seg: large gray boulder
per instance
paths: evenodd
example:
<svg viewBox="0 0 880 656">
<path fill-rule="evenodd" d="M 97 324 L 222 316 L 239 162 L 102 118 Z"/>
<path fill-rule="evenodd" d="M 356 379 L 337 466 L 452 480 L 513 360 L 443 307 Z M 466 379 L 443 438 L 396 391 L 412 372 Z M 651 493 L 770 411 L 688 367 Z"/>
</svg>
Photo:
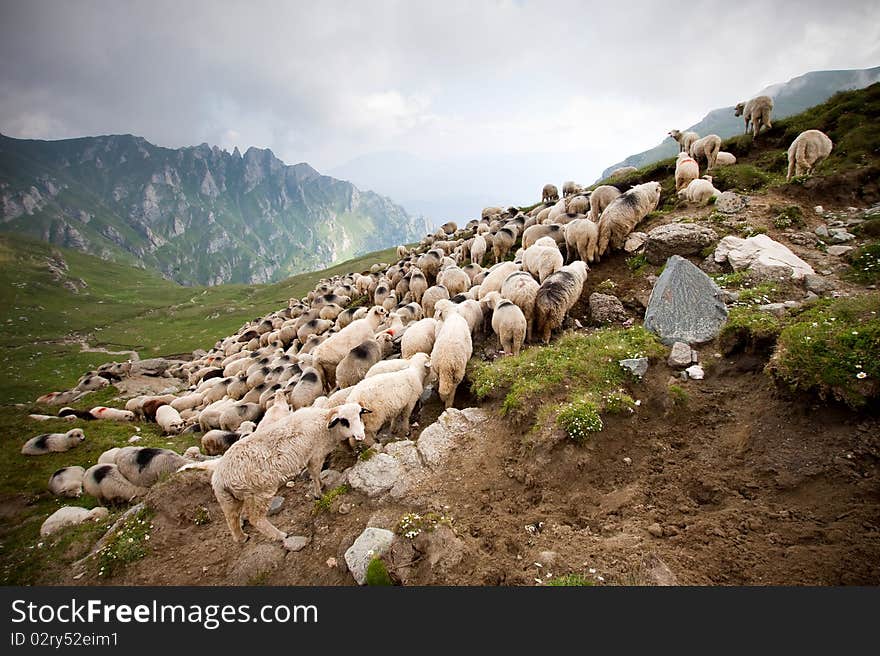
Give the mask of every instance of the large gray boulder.
<svg viewBox="0 0 880 656">
<path fill-rule="evenodd" d="M 673 223 L 655 228 L 648 233 L 645 251 L 645 255 L 648 261 L 653 264 L 660 264 L 672 255 L 691 255 L 699 252 L 718 241 L 718 234 L 710 228 L 696 224 L 684 223 Z"/>
<path fill-rule="evenodd" d="M 699 344 L 715 338 L 727 319 L 728 311 L 721 299 L 721 290 L 707 275 L 689 261 L 674 254 L 667 262 L 663 272 L 654 285 L 645 315 L 645 327 L 658 335 L 663 343 L 670 346 L 678 341 L 690 344 Z"/>
<path fill-rule="evenodd" d="M 377 496 L 392 489 L 405 476 L 405 471 L 399 460 L 391 455 L 384 453 L 377 453 L 367 460 L 358 460 L 354 466 L 348 471 L 348 482 L 351 487 L 371 497 Z"/>
<path fill-rule="evenodd" d="M 417 442 L 417 448 L 423 462 L 430 468 L 436 468 L 457 445 L 464 435 L 475 430 L 478 425 L 487 421 L 489 417 L 486 411 L 480 408 L 468 408 L 461 410 L 450 408 L 442 413 L 437 421 L 425 428 L 422 432 Z"/>
</svg>

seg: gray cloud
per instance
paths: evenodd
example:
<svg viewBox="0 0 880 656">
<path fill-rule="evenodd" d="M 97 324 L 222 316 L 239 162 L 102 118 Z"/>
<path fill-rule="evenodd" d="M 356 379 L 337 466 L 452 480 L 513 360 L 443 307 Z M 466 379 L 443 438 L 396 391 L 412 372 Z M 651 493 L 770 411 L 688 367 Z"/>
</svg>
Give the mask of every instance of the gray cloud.
<svg viewBox="0 0 880 656">
<path fill-rule="evenodd" d="M 19 137 L 56 138 L 129 131 L 171 148 L 206 141 L 227 147 L 268 146 L 288 162 L 307 161 L 325 170 L 372 151 L 401 150 L 422 157 L 446 158 L 479 153 L 553 153 L 580 165 L 583 180 L 613 161 L 657 142 L 672 124 L 691 125 L 709 108 L 732 103 L 766 86 L 815 69 L 868 67 L 880 63 L 880 4 L 867 2 L 726 2 L 629 2 L 619 7 L 580 2 L 222 2 L 4 1 L 0 2 L 0 132 Z"/>
</svg>

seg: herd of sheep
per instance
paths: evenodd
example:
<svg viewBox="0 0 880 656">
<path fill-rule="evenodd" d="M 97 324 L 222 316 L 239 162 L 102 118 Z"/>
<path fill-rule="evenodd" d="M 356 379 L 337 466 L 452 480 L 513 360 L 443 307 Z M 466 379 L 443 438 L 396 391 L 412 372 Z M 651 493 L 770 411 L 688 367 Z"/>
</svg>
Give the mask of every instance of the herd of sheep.
<svg viewBox="0 0 880 656">
<path fill-rule="evenodd" d="M 52 474 L 48 488 L 60 496 L 77 496 L 84 491 L 103 502 L 127 502 L 142 495 L 162 477 L 183 469 L 210 470 L 212 487 L 235 540 L 245 541 L 241 517 L 270 539 L 283 541 L 287 536 L 270 523 L 265 514 L 278 488 L 307 469 L 315 497 L 322 495 L 321 471 L 327 455 L 341 443 L 372 445 L 386 426 L 392 435 L 409 434 L 412 414 L 436 392 L 446 408 L 452 407 L 477 338 L 496 336 L 504 353 L 515 355 L 530 341 L 548 342 L 581 296 L 590 265 L 623 245 L 628 235 L 660 203 L 660 182 L 641 183 L 624 192 L 608 184 L 587 192 L 573 182 L 565 182 L 561 197 L 554 184 L 544 186 L 541 203 L 528 211 L 490 206 L 460 229 L 451 221 L 413 248 L 397 247 L 395 264 L 376 264 L 368 271 L 324 279 L 303 298 L 291 299 L 285 308 L 248 323 L 191 361 L 171 365 L 163 374 L 185 381 L 186 389 L 175 394 L 141 396 L 128 400 L 124 410 L 100 406 L 86 412 L 64 407 L 58 416 L 69 419 L 155 420 L 165 434 L 202 433 L 201 448 L 193 446 L 182 455 L 167 449 L 127 446 L 106 451 L 92 468 L 66 467 Z M 717 193 L 709 180 L 699 179 L 699 159 L 710 168 L 736 160 L 720 150 L 721 138 L 671 131 L 681 147 L 675 171 L 676 190 L 698 203 Z M 830 139 L 812 129 L 799 135 L 789 149 L 790 171 L 808 172 L 830 152 Z M 49 394 L 41 399 L 60 404 L 126 375 L 131 363 L 110 363 L 86 375 L 74 391 Z M 25 455 L 67 451 L 86 439 L 82 429 L 30 438 L 21 451 Z M 755 136 L 770 125 L 771 99 L 762 96 L 736 107 Z M 36 419 L 58 418 L 50 415 L 30 415 Z"/>
</svg>

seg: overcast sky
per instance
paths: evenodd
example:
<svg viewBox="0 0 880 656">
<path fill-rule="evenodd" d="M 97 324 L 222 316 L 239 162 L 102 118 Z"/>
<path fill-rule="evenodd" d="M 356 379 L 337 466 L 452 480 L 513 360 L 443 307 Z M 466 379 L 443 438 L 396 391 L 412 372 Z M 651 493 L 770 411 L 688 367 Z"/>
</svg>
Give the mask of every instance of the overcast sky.
<svg viewBox="0 0 880 656">
<path fill-rule="evenodd" d="M 305 161 L 325 171 L 370 152 L 396 150 L 427 158 L 506 153 L 556 152 L 583 159 L 584 174 L 575 178 L 590 181 L 604 166 L 656 144 L 671 127 L 692 125 L 711 108 L 735 103 L 765 86 L 813 70 L 880 65 L 880 2 L 779 2 L 732 0 L 721 2 L 564 2 L 488 1 L 374 2 L 78 1 L 0 0 L 0 132 L 11 136 L 50 139 L 112 133 L 134 133 L 160 145 L 175 147 L 206 142 L 228 148 L 269 147 L 287 163 Z"/>
</svg>

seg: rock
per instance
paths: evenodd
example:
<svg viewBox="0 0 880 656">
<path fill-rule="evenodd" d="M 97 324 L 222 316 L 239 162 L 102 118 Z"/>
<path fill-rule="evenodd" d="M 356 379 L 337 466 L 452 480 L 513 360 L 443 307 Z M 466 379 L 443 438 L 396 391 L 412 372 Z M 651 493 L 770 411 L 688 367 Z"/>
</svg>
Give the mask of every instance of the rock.
<svg viewBox="0 0 880 656">
<path fill-rule="evenodd" d="M 822 205 L 818 205 L 813 207 L 814 211 L 817 215 L 821 215 L 824 213 L 824 209 Z"/>
<path fill-rule="evenodd" d="M 374 558 L 383 556 L 389 549 L 394 539 L 394 532 L 379 528 L 367 527 L 349 548 L 345 551 L 344 558 L 349 570 L 359 585 L 364 585 L 366 581 L 366 571 L 370 561 Z"/>
<path fill-rule="evenodd" d="M 598 323 L 612 323 L 625 321 L 628 317 L 621 301 L 616 296 L 595 292 L 590 295 L 589 300 L 590 311 L 592 319 Z"/>
<path fill-rule="evenodd" d="M 767 312 L 781 319 L 785 314 L 787 308 L 784 303 L 771 303 L 758 306 L 759 311 Z"/>
<path fill-rule="evenodd" d="M 678 586 L 679 584 L 676 576 L 666 564 L 655 554 L 650 554 L 643 560 L 643 572 L 650 582 L 658 586 Z"/>
<path fill-rule="evenodd" d="M 90 520 L 98 522 L 108 517 L 109 513 L 107 508 L 100 506 L 90 510 L 85 508 L 73 506 L 63 506 L 50 515 L 42 524 L 40 530 L 40 536 L 47 536 L 68 526 L 77 525 Z"/>
<path fill-rule="evenodd" d="M 648 233 L 645 251 L 645 255 L 649 262 L 656 265 L 661 264 L 671 255 L 689 255 L 698 253 L 708 246 L 718 241 L 718 234 L 710 228 L 696 224 L 682 223 L 672 223 L 653 229 Z"/>
<path fill-rule="evenodd" d="M 693 356 L 693 352 L 690 346 L 686 343 L 678 341 L 673 344 L 667 363 L 669 366 L 677 368 L 691 365 L 694 360 Z"/>
<path fill-rule="evenodd" d="M 627 238 L 624 244 L 624 251 L 628 253 L 632 253 L 637 251 L 642 248 L 647 240 L 648 236 L 646 233 L 640 232 L 632 232 Z"/>
<path fill-rule="evenodd" d="M 623 368 L 629 371 L 638 378 L 642 378 L 648 370 L 649 362 L 648 358 L 643 357 L 641 358 L 627 359 L 619 360 L 619 365 Z"/>
<path fill-rule="evenodd" d="M 422 462 L 415 442 L 408 440 L 402 440 L 404 441 L 392 442 L 385 445 L 384 452 L 398 460 L 403 467 L 409 471 L 416 471 L 422 469 Z"/>
<path fill-rule="evenodd" d="M 658 538 L 663 537 L 663 530 L 660 524 L 656 522 L 647 527 L 647 531 L 653 536 Z"/>
<path fill-rule="evenodd" d="M 809 274 L 815 273 L 810 265 L 797 256 L 784 245 L 762 234 L 745 239 L 733 236 L 724 237 L 719 243 L 714 255 L 716 262 L 728 261 L 735 271 L 747 269 L 757 276 L 778 279 L 784 277 L 798 280 Z"/>
<path fill-rule="evenodd" d="M 321 471 L 320 476 L 320 480 L 324 489 L 329 490 L 333 489 L 345 483 L 345 477 L 341 472 L 331 469 Z"/>
<path fill-rule="evenodd" d="M 348 483 L 352 488 L 361 492 L 370 497 L 374 497 L 388 491 L 397 484 L 404 475 L 404 468 L 397 459 L 386 453 L 377 453 L 367 460 L 358 460 L 348 473 Z"/>
<path fill-rule="evenodd" d="M 831 241 L 837 243 L 844 243 L 855 239 L 856 237 L 852 234 L 843 229 L 839 229 L 837 230 L 833 230 L 831 236 Z"/>
<path fill-rule="evenodd" d="M 851 246 L 838 245 L 834 245 L 827 248 L 827 254 L 835 256 L 841 256 L 855 249 Z"/>
<path fill-rule="evenodd" d="M 700 265 L 701 269 L 708 274 L 716 274 L 723 273 L 724 269 L 716 262 L 714 258 L 714 254 L 710 254 L 704 259 Z"/>
<path fill-rule="evenodd" d="M 731 191 L 726 191 L 716 198 L 715 209 L 720 212 L 730 214 L 742 211 L 747 206 L 747 199 Z"/>
<path fill-rule="evenodd" d="M 830 238 L 830 233 L 828 227 L 824 225 L 820 225 L 814 230 L 815 234 L 824 239 Z"/>
<path fill-rule="evenodd" d="M 831 291 L 834 289 L 834 285 L 824 277 L 817 274 L 808 274 L 804 276 L 803 281 L 805 289 L 820 295 Z"/>
<path fill-rule="evenodd" d="M 426 466 L 435 467 L 443 461 L 450 450 L 454 448 L 463 435 L 474 429 L 476 425 L 483 423 L 488 419 L 488 414 L 485 410 L 478 408 L 471 408 L 460 410 L 449 408 L 442 413 L 436 422 L 426 427 L 421 434 L 417 442 L 417 449 Z"/>
<path fill-rule="evenodd" d="M 287 536 L 283 542 L 283 547 L 287 550 L 293 552 L 297 552 L 301 550 L 310 543 L 310 539 L 303 536 Z"/>
<path fill-rule="evenodd" d="M 267 511 L 267 516 L 273 516 L 279 513 L 284 502 L 284 497 L 276 496 L 271 499 L 269 507 Z"/>
<path fill-rule="evenodd" d="M 700 365 L 696 364 L 685 369 L 685 372 L 689 378 L 696 380 L 702 380 L 704 377 L 704 371 Z"/>
<path fill-rule="evenodd" d="M 663 343 L 670 346 L 678 340 L 693 345 L 714 339 L 727 319 L 728 311 L 720 296 L 720 289 L 708 276 L 689 261 L 676 254 L 667 261 L 664 271 L 654 286 L 645 315 L 644 326 L 658 335 Z"/>
</svg>

